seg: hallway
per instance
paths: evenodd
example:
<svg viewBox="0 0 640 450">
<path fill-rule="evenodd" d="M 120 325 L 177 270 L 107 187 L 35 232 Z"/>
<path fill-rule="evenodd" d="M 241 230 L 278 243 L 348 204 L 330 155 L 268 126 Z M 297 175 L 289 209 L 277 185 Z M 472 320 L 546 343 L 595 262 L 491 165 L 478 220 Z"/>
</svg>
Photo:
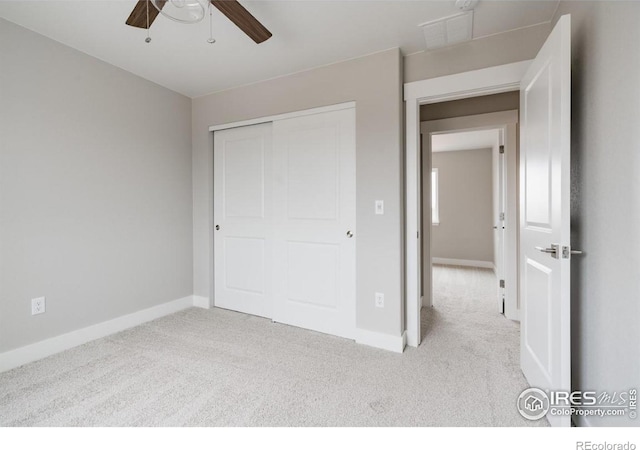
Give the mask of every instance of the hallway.
<svg viewBox="0 0 640 450">
<path fill-rule="evenodd" d="M 515 419 L 520 419 L 515 407 L 516 399 L 520 392 L 528 386 L 520 369 L 519 354 L 520 341 L 519 324 L 509 320 L 497 312 L 496 299 L 497 280 L 492 270 L 468 267 L 433 265 L 434 293 L 433 308 L 422 308 L 422 342 L 419 349 L 429 361 L 438 366 L 442 365 L 442 372 L 451 375 L 445 389 L 455 389 L 454 386 L 473 386 L 475 390 L 471 395 L 478 403 L 487 406 L 493 425 L 513 425 Z M 548 426 L 546 420 L 531 423 L 523 420 L 520 425 Z"/>
</svg>

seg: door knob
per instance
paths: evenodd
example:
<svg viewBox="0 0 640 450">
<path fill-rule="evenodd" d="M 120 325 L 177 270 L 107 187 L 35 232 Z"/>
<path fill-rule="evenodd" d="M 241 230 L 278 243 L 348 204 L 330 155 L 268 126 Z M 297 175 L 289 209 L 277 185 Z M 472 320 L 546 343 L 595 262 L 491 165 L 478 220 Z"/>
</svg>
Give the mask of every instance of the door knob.
<svg viewBox="0 0 640 450">
<path fill-rule="evenodd" d="M 535 247 L 536 249 L 537 250 L 541 252 L 550 254 L 553 258 L 558 259 L 559 259 L 559 247 L 561 247 L 557 244 L 551 244 L 551 246 L 547 248 L 539 247 Z"/>
<path fill-rule="evenodd" d="M 580 255 L 584 252 L 576 250 L 571 250 L 570 246 L 562 246 L 562 247 L 558 244 L 551 244 L 550 248 L 534 247 L 538 250 L 544 253 L 549 253 L 554 258 L 559 260 L 561 256 L 564 259 L 570 259 L 571 255 Z"/>
<path fill-rule="evenodd" d="M 570 246 L 563 246 L 562 249 L 562 257 L 565 259 L 570 259 L 572 254 L 573 255 L 582 255 L 583 253 L 582 251 L 574 250 L 572 250 Z"/>
<path fill-rule="evenodd" d="M 218 230 L 220 230 L 220 226 L 219 225 L 215 225 L 215 229 Z"/>
<path fill-rule="evenodd" d="M 352 238 L 353 237 L 353 233 L 349 230 L 346 234 L 348 238 Z"/>
</svg>

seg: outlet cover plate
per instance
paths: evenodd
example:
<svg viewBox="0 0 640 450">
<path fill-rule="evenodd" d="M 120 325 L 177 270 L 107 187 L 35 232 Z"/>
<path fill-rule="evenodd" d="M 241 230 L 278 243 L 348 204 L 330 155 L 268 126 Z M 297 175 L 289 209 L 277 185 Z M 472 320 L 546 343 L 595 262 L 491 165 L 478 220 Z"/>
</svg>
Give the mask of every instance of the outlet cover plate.
<svg viewBox="0 0 640 450">
<path fill-rule="evenodd" d="M 35 298 L 31 300 L 32 315 L 42 314 L 45 313 L 46 309 L 46 298 L 44 297 L 38 297 L 40 298 Z"/>
<path fill-rule="evenodd" d="M 378 308 L 384 308 L 384 294 L 382 293 L 375 293 L 375 306 Z"/>
</svg>

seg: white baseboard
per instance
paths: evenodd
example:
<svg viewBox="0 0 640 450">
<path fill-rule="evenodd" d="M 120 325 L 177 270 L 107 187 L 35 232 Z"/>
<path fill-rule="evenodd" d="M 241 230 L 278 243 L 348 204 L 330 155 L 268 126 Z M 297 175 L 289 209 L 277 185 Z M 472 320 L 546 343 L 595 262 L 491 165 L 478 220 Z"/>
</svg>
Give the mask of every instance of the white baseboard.
<svg viewBox="0 0 640 450">
<path fill-rule="evenodd" d="M 399 353 L 403 353 L 407 340 L 406 330 L 401 336 L 394 336 L 382 333 L 361 329 L 356 329 L 356 342 L 362 344 L 374 347 Z"/>
<path fill-rule="evenodd" d="M 446 258 L 432 257 L 432 263 L 435 264 L 472 267 L 487 268 L 495 270 L 494 264 L 489 261 L 480 261 L 472 260 L 456 259 Z"/>
<path fill-rule="evenodd" d="M 188 296 L 183 298 L 93 325 L 12 350 L 0 354 L 0 372 L 4 372 L 31 362 L 36 361 L 97 339 L 120 332 L 159 318 L 192 307 L 210 309 L 209 298 L 200 296 Z M 362 329 L 356 329 L 356 342 L 362 344 L 399 353 L 402 353 L 407 343 L 407 336 L 406 331 L 400 336 L 394 336 Z"/>
<path fill-rule="evenodd" d="M 206 309 L 210 309 L 211 307 L 209 298 L 201 296 L 195 296 L 194 294 L 193 299 L 193 306 L 196 307 Z"/>
<path fill-rule="evenodd" d="M 103 322 L 51 338 L 12 350 L 0 354 L 0 373 L 89 342 L 142 324 L 194 306 L 195 302 L 194 295 L 186 297 Z"/>
</svg>

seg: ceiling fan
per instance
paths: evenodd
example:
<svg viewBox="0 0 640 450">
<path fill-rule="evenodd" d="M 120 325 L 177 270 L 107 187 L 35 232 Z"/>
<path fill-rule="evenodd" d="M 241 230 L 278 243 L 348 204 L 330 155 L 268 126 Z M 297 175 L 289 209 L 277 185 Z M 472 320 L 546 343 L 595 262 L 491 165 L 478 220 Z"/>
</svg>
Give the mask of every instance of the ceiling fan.
<svg viewBox="0 0 640 450">
<path fill-rule="evenodd" d="M 176 21 L 184 23 L 194 23 L 200 21 L 204 16 L 206 9 L 209 5 L 209 0 L 139 0 L 125 23 L 133 27 L 148 29 L 160 13 Z M 210 0 L 210 4 L 221 12 L 255 42 L 259 44 L 269 39 L 272 35 L 259 21 L 236 0 Z"/>
</svg>

